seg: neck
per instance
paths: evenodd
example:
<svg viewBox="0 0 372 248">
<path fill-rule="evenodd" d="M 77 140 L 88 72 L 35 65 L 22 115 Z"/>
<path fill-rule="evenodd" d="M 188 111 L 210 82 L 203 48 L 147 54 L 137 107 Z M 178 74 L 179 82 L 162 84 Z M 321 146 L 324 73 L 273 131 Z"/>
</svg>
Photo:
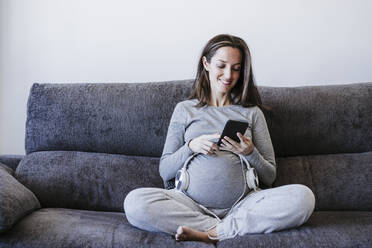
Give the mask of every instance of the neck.
<svg viewBox="0 0 372 248">
<path fill-rule="evenodd" d="M 231 101 L 230 96 L 229 94 L 218 95 L 218 96 L 212 94 L 211 96 L 211 100 L 209 104 L 211 106 L 221 107 L 224 106 L 231 105 Z"/>
</svg>

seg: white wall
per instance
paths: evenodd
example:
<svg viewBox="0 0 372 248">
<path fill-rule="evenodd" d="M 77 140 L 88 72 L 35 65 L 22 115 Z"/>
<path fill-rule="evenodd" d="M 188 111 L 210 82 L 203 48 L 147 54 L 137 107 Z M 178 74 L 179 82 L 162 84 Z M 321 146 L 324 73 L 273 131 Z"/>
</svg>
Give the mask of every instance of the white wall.
<svg viewBox="0 0 372 248">
<path fill-rule="evenodd" d="M 202 0 L 138 0 L 134 1 L 96 0 L 0 0 L 0 154 L 24 154 L 24 142 L 27 96 L 32 83 L 37 82 L 45 83 L 108 82 L 144 82 L 194 78 L 197 59 L 206 41 L 218 33 L 228 33 L 240 36 L 247 41 L 252 53 L 254 70 L 258 85 L 288 86 L 365 82 L 372 81 L 371 59 L 372 55 L 372 37 L 370 29 L 372 22 L 372 2 L 368 0 L 314 0 L 310 1 L 292 0 L 240 0 L 234 1 Z"/>
</svg>

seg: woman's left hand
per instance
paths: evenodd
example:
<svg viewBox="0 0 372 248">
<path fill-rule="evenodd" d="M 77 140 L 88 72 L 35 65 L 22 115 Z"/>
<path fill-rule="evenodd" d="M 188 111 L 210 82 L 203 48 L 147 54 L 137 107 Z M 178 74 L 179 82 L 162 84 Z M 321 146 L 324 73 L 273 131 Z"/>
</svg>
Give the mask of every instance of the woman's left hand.
<svg viewBox="0 0 372 248">
<path fill-rule="evenodd" d="M 254 148 L 254 145 L 251 139 L 247 137 L 246 137 L 239 132 L 238 131 L 237 135 L 240 140 L 240 143 L 235 141 L 232 139 L 226 136 L 222 139 L 221 150 L 225 150 L 233 152 L 239 154 L 244 155 L 248 155 L 252 153 Z"/>
</svg>

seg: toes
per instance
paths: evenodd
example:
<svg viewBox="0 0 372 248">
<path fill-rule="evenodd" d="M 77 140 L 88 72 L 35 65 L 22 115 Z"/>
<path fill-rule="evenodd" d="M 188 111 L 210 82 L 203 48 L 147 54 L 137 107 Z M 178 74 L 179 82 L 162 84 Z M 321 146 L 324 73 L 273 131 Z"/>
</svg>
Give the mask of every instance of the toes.
<svg viewBox="0 0 372 248">
<path fill-rule="evenodd" d="M 187 240 L 187 237 L 183 234 L 176 234 L 175 237 L 176 241 L 183 241 Z"/>
<path fill-rule="evenodd" d="M 176 241 L 180 241 L 184 239 L 183 235 L 184 231 L 183 227 L 181 226 L 180 225 L 177 229 L 175 237 Z"/>
<path fill-rule="evenodd" d="M 180 225 L 177 229 L 176 233 L 178 234 L 182 234 L 183 232 L 183 227 L 181 226 Z"/>
<path fill-rule="evenodd" d="M 176 241 L 180 241 L 180 236 L 181 235 L 177 234 L 176 233 L 175 238 Z"/>
</svg>

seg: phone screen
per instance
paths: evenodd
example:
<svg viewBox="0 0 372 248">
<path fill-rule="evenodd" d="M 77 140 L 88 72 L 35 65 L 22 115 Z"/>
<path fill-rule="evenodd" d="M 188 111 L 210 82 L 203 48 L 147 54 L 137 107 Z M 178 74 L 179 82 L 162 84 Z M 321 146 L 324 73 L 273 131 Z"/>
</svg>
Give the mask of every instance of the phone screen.
<svg viewBox="0 0 372 248">
<path fill-rule="evenodd" d="M 218 141 L 217 145 L 220 146 L 222 142 L 223 137 L 227 136 L 236 141 L 236 142 L 240 142 L 240 140 L 236 133 L 239 132 L 244 135 L 245 132 L 249 125 L 247 122 L 244 122 L 232 120 L 228 120 L 226 123 L 220 138 Z"/>
</svg>

